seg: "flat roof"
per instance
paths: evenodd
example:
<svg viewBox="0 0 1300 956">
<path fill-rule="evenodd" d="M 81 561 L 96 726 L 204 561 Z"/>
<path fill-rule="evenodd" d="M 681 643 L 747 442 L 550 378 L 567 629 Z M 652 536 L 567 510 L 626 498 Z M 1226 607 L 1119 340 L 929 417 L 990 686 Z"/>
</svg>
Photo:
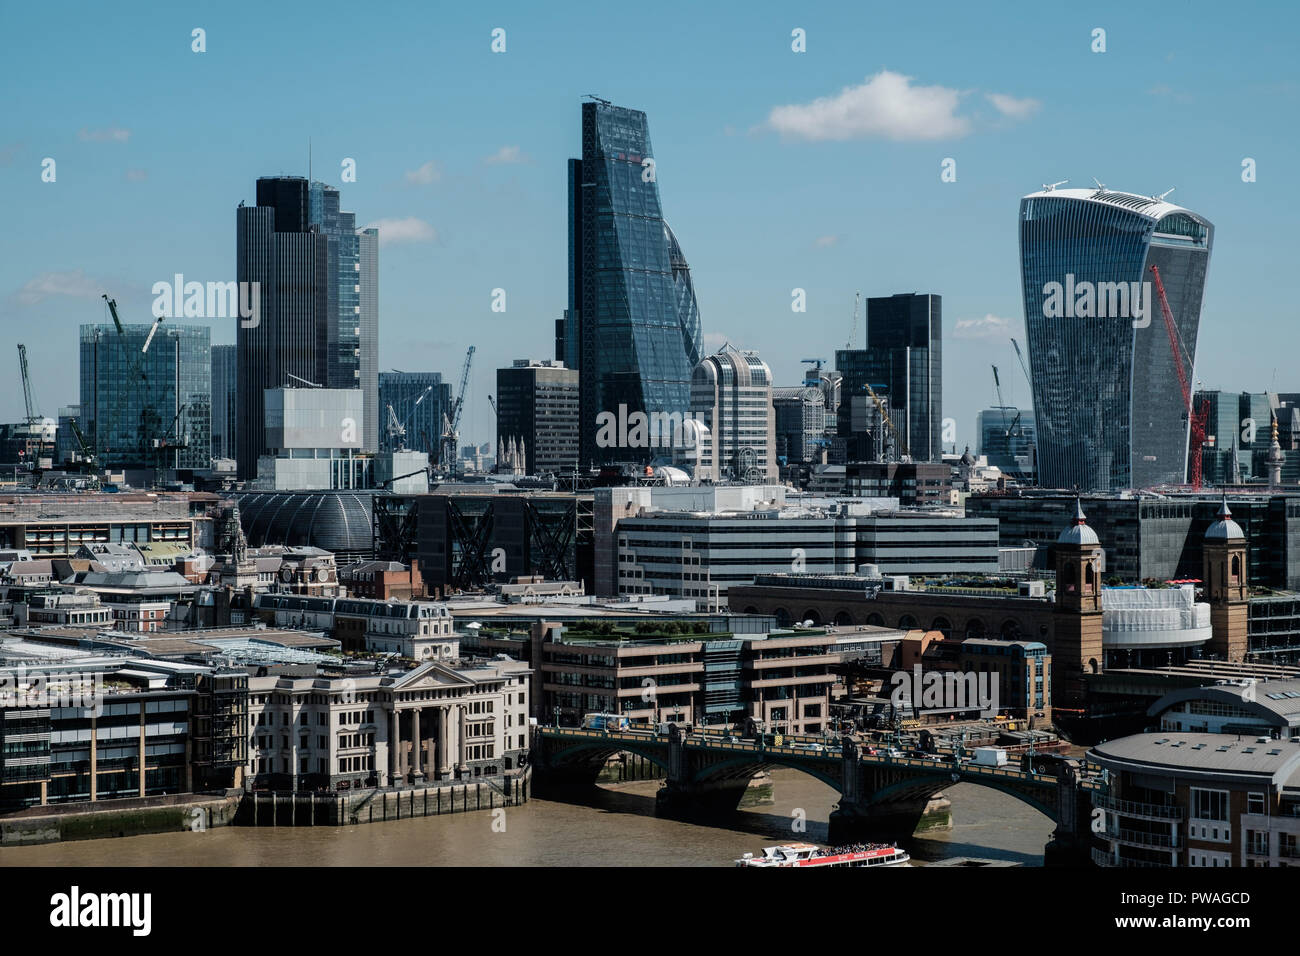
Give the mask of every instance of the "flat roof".
<svg viewBox="0 0 1300 956">
<path fill-rule="evenodd" d="M 1095 745 L 1088 753 L 1088 759 L 1112 769 L 1118 765 L 1133 769 L 1167 769 L 1177 773 L 1201 771 L 1206 773 L 1268 777 L 1280 787 L 1295 779 L 1294 784 L 1300 785 L 1300 743 L 1272 739 L 1262 742 L 1250 735 L 1198 733 L 1156 732 L 1133 735 Z"/>
</svg>

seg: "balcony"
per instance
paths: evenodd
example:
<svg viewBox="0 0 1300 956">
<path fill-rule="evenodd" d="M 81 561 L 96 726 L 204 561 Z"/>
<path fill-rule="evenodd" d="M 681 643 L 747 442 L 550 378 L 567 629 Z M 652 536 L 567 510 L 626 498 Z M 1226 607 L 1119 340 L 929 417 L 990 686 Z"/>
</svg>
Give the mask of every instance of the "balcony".
<svg viewBox="0 0 1300 956">
<path fill-rule="evenodd" d="M 1106 836 L 1113 841 L 1127 845 L 1140 847 L 1164 849 L 1177 849 L 1181 845 L 1178 834 L 1144 832 L 1120 828 L 1107 830 Z"/>
<path fill-rule="evenodd" d="M 1167 868 L 1173 867 L 1173 863 L 1158 863 L 1146 861 L 1140 861 L 1122 858 L 1117 861 L 1113 858 L 1110 852 L 1093 848 L 1091 853 L 1093 863 L 1100 867 Z"/>
<path fill-rule="evenodd" d="M 1118 799 L 1108 794 L 1094 794 L 1094 805 L 1117 814 L 1141 819 L 1175 821 L 1184 820 L 1184 810 L 1177 806 L 1145 803 Z"/>
</svg>

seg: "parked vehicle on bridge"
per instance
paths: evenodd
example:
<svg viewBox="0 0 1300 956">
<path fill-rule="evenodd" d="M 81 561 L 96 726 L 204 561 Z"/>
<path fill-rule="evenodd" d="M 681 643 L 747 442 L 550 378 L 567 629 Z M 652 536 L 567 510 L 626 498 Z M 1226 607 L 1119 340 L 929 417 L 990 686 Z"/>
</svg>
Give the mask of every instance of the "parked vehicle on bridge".
<svg viewBox="0 0 1300 956">
<path fill-rule="evenodd" d="M 625 716 L 608 713 L 588 713 L 583 716 L 581 726 L 585 729 L 610 730 L 627 730 L 630 726 L 630 720 Z"/>
<path fill-rule="evenodd" d="M 994 747 L 976 747 L 973 751 L 973 763 L 978 766 L 1000 767 L 1007 764 L 1007 755 L 1005 749 Z"/>
<path fill-rule="evenodd" d="M 813 751 L 824 751 L 826 748 L 822 745 L 818 743 L 795 743 L 793 748 L 797 749 Z"/>
</svg>

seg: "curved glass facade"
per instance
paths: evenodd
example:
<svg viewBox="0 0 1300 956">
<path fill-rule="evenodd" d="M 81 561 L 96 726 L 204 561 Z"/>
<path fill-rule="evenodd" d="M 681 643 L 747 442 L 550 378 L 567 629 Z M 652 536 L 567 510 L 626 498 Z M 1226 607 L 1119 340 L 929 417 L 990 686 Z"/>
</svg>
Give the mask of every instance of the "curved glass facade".
<svg viewBox="0 0 1300 956">
<path fill-rule="evenodd" d="M 700 357 L 700 321 L 688 265 L 662 217 L 646 114 L 600 101 L 582 104 L 582 159 L 570 160 L 570 306 L 564 322 L 563 354 L 566 364 L 581 371 L 581 462 L 636 459 L 648 454 L 647 449 L 599 448 L 596 441 L 596 418 L 603 411 L 682 413 L 688 408 L 690 372 Z"/>
<path fill-rule="evenodd" d="M 1102 190 L 1066 190 L 1031 194 L 1020 201 L 1020 243 L 1023 289 L 1037 433 L 1039 483 L 1045 487 L 1111 490 L 1185 481 L 1189 424 L 1169 340 L 1149 266 L 1157 264 L 1173 312 L 1184 371 L 1193 382 L 1199 316 L 1214 227 L 1196 215 L 1156 199 Z"/>
</svg>

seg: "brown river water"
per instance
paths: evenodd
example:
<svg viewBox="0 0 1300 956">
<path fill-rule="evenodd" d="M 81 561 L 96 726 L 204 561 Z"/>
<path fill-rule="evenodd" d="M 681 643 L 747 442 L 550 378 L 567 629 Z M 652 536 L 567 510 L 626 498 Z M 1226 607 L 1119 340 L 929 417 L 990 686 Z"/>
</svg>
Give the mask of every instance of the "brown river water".
<svg viewBox="0 0 1300 956">
<path fill-rule="evenodd" d="M 581 803 L 532 799 L 525 805 L 506 809 L 494 831 L 494 815 L 488 811 L 344 827 L 266 828 L 225 827 L 197 833 L 186 832 L 0 849 L 0 866 L 485 866 L 729 866 L 745 852 L 759 852 L 762 846 L 797 839 L 825 843 L 827 819 L 838 793 L 796 770 L 777 769 L 772 774 L 774 802 L 738 812 L 718 827 L 658 818 L 653 813 L 658 780 L 594 789 Z M 1053 826 L 1049 819 L 1008 795 L 965 782 L 945 791 L 952 804 L 953 828 L 901 841 L 917 865 L 963 855 L 1039 865 Z M 793 824 L 798 808 L 806 813 L 806 830 L 797 832 Z"/>
</svg>

